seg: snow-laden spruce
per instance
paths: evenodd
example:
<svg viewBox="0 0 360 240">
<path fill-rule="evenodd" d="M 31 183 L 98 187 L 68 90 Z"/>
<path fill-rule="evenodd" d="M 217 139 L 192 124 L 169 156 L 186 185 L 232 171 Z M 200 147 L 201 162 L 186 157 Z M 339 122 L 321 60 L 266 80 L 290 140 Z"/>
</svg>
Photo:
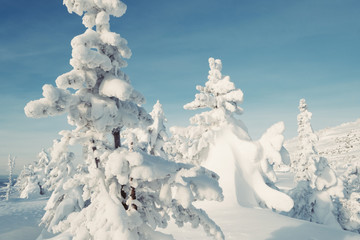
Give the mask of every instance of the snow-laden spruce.
<svg viewBox="0 0 360 240">
<path fill-rule="evenodd" d="M 223 76 L 221 72 L 222 68 L 222 64 L 220 59 L 209 58 L 210 72 L 209 70 L 208 80 L 204 86 L 195 86 L 200 93 L 195 95 L 195 100 L 185 105 L 184 108 L 191 110 L 207 108 L 211 110 L 197 114 L 190 119 L 191 124 L 188 128 L 172 127 L 170 130 L 174 136 L 173 141 L 176 145 L 167 147 L 167 151 L 174 156 L 176 160 L 186 159 L 190 162 L 198 163 L 199 164 L 206 159 L 209 147 L 214 141 L 216 131 L 220 130 L 226 122 L 231 125 L 241 126 L 240 130 L 242 135 L 247 135 L 245 125 L 233 115 L 239 115 L 243 111 L 240 105 L 243 101 L 243 94 L 240 89 L 236 89 L 234 83 L 230 81 L 230 76 Z"/>
<path fill-rule="evenodd" d="M 168 141 L 168 136 L 166 130 L 165 124 L 167 120 L 163 111 L 162 106 L 158 100 L 150 113 L 151 118 L 153 119 L 153 123 L 149 126 L 145 127 L 141 126 L 137 128 L 129 128 L 122 132 L 122 137 L 126 139 L 125 144 L 131 144 L 133 149 L 144 151 L 151 155 L 158 156 L 165 158 L 167 157 L 164 148 L 165 143 Z"/>
<path fill-rule="evenodd" d="M 45 208 L 46 212 L 41 222 L 48 230 L 59 234 L 60 239 L 110 239 L 147 240 L 174 239 L 171 235 L 161 233 L 160 228 L 166 228 L 171 217 L 180 226 L 188 222 L 194 227 L 201 225 L 206 233 L 216 239 L 225 239 L 222 231 L 207 215 L 204 211 L 193 206 L 193 201 L 208 200 L 223 200 L 222 191 L 218 183 L 218 175 L 204 168 L 188 164 L 173 163 L 157 156 L 152 156 L 134 148 L 132 141 L 127 140 L 129 148 L 122 146 L 120 137 L 122 129 L 140 127 L 145 128 L 150 125 L 149 152 L 158 156 L 160 137 L 165 137 L 161 132 L 163 126 L 155 119 L 161 117 L 160 104 L 153 112 L 151 117 L 140 105 L 145 101 L 143 96 L 133 88 L 127 75 L 120 70 L 127 65 L 125 59 L 131 57 L 131 52 L 127 45 L 127 41 L 118 34 L 111 32 L 109 22 L 110 16 L 120 17 L 126 12 L 126 5 L 119 0 L 65 0 L 64 3 L 70 13 L 74 12 L 83 17 L 83 23 L 87 29 L 84 33 L 71 40 L 72 56 L 70 63 L 74 69 L 58 77 L 55 86 L 47 84 L 43 88 L 43 98 L 28 103 L 25 109 L 26 116 L 38 118 L 66 113 L 70 124 L 76 127 L 73 131 L 60 131 L 61 139 L 54 142 L 51 153 L 49 166 L 51 170 L 46 185 L 53 192 Z M 75 155 L 69 151 L 69 146 L 78 144 L 83 147 L 83 163 L 75 169 L 74 165 Z"/>
<path fill-rule="evenodd" d="M 326 158 L 320 156 L 317 151 L 315 145 L 318 139 L 316 135 L 313 132 L 310 121 L 312 114 L 308 111 L 305 99 L 301 99 L 299 105 L 300 112 L 298 116 L 298 136 L 299 141 L 298 145 L 299 151 L 295 158 L 292 161 L 292 168 L 295 173 L 295 179 L 298 184 L 291 192 L 291 196 L 293 197 L 295 203 L 294 207 L 290 213 L 290 216 L 301 219 L 333 226 L 336 227 L 340 227 L 334 214 L 336 210 L 331 199 L 339 197 L 343 197 L 343 185 L 341 180 L 336 175 L 329 165 Z"/>
<path fill-rule="evenodd" d="M 20 173 L 17 179 L 15 186 L 20 194 L 20 198 L 35 198 L 48 193 L 48 190 L 46 184 L 49 178 L 49 173 L 51 169 L 49 168 L 50 158 L 48 152 L 43 149 L 38 155 L 38 159 L 31 164 L 24 166 L 24 169 Z"/>
<path fill-rule="evenodd" d="M 173 135 L 170 143 L 166 144 L 165 148 L 168 154 L 172 156 L 175 161 L 184 161 L 204 166 L 216 172 L 220 177 L 220 184 L 224 191 L 225 204 L 239 204 L 243 206 L 261 206 L 280 211 L 288 211 L 294 206 L 291 198 L 278 190 L 275 186 L 276 176 L 272 166 L 282 163 L 281 153 L 284 139 L 282 134 L 284 130 L 284 125 L 281 121 L 269 128 L 258 141 L 253 141 L 250 137 L 245 126 L 238 117 L 243 111 L 240 105 L 243 101 L 243 94 L 241 90 L 236 88 L 229 76 L 221 75 L 222 63 L 220 59 L 209 58 L 210 69 L 207 81 L 204 86 L 195 87 L 200 93 L 196 94 L 194 101 L 185 105 L 184 109 L 200 109 L 207 108 L 211 110 L 197 114 L 190 119 L 191 125 L 185 128 L 175 127 L 169 128 Z"/>
</svg>

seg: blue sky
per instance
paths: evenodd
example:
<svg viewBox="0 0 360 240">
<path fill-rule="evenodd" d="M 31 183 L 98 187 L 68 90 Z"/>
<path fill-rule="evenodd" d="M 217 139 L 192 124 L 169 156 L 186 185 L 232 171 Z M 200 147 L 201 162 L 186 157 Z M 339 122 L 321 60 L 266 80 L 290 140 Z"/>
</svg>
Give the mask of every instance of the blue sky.
<svg viewBox="0 0 360 240">
<path fill-rule="evenodd" d="M 286 126 L 285 137 L 296 136 L 296 119 L 299 98 L 305 98 L 313 115 L 312 124 L 315 130 L 355 120 L 360 118 L 360 44 L 360 0 L 306 0 L 302 1 L 288 0 L 199 0 L 169 1 L 127 0 L 128 10 L 124 17 L 111 19 L 111 29 L 127 39 L 133 55 L 124 71 L 129 75 L 135 88 L 144 94 L 147 100 L 145 107 L 148 111 L 159 98 L 169 122 L 167 126 L 178 125 L 186 126 L 194 112 L 182 109 L 183 105 L 193 100 L 196 93 L 195 85 L 204 84 L 207 79 L 209 57 L 221 58 L 223 62 L 223 74 L 230 75 L 231 79 L 244 93 L 244 113 L 242 118 L 254 139 L 258 138 L 269 126 L 278 121 L 284 121 Z M 32 162 L 40 150 L 50 146 L 60 130 L 69 127 L 64 116 L 45 119 L 27 119 L 23 112 L 26 102 L 41 98 L 42 86 L 47 83 L 53 84 L 57 76 L 70 70 L 69 60 L 71 56 L 70 40 L 85 30 L 78 15 L 68 13 L 60 0 L 34 0 L 4 1 L 0 10 L 0 146 L 0 174 L 6 173 L 7 155 L 12 154 L 18 157 L 17 170 L 21 169 L 23 164 Z"/>
</svg>

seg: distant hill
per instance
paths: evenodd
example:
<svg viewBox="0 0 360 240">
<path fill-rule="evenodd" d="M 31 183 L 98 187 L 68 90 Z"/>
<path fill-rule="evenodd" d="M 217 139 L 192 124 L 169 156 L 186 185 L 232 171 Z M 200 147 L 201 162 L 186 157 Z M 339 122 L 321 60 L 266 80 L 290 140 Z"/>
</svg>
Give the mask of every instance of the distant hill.
<svg viewBox="0 0 360 240">
<path fill-rule="evenodd" d="M 359 163 L 360 165 L 360 119 L 353 122 L 345 123 L 335 127 L 327 128 L 315 132 L 319 138 L 319 142 L 316 146 L 318 153 L 327 158 L 331 166 L 338 171 L 344 171 L 350 164 Z M 289 152 L 291 158 L 295 155 L 297 151 L 298 139 L 296 137 L 285 141 L 285 147 Z"/>
</svg>

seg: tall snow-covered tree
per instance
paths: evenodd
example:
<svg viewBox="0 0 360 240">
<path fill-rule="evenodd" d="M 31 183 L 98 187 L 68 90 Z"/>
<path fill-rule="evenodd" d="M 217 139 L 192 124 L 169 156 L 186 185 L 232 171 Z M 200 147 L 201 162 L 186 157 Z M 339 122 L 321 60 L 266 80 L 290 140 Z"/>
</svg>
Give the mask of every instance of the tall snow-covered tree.
<svg viewBox="0 0 360 240">
<path fill-rule="evenodd" d="M 12 157 L 10 154 L 8 157 L 9 176 L 7 185 L 7 189 L 5 199 L 8 200 L 9 200 L 12 191 L 13 183 L 13 173 L 15 165 L 15 157 Z"/>
<path fill-rule="evenodd" d="M 140 106 L 144 101 L 144 97 L 132 87 L 128 76 L 120 70 L 127 65 L 125 59 L 131 57 L 131 52 L 127 45 L 127 41 L 118 34 L 111 32 L 109 22 L 110 16 L 119 17 L 125 13 L 126 5 L 119 0 L 63 0 L 68 10 L 82 16 L 86 31 L 72 40 L 72 59 L 70 60 L 73 70 L 56 78 L 56 87 L 46 84 L 43 88 L 43 98 L 28 103 L 25 109 L 26 116 L 38 118 L 68 113 L 68 123 L 76 127 L 73 131 L 61 131 L 62 138 L 54 143 L 51 153 L 50 188 L 53 192 L 46 206 L 42 222 L 52 233 L 59 233 L 62 239 L 117 239 L 138 240 L 173 239 L 171 235 L 161 233 L 158 228 L 165 228 L 171 216 L 180 227 L 188 221 L 195 227 L 202 225 L 205 231 L 216 239 L 225 239 L 221 229 L 200 209 L 194 207 L 192 202 L 200 200 L 222 200 L 221 189 L 218 184 L 218 176 L 205 168 L 176 163 L 122 146 L 120 135 L 121 129 L 152 125 L 151 116 Z M 82 144 L 84 164 L 80 168 L 75 168 L 73 162 L 75 155 L 69 151 L 69 145 Z M 111 135 L 114 141 L 108 140 Z"/>
<path fill-rule="evenodd" d="M 249 135 L 246 127 L 238 117 L 243 111 L 240 105 L 243 101 L 243 94 L 241 90 L 236 88 L 234 83 L 230 81 L 230 77 L 222 74 L 222 63 L 220 59 L 209 58 L 210 71 L 205 86 L 196 86 L 199 93 L 195 95 L 195 100 L 185 105 L 183 108 L 193 110 L 206 108 L 210 110 L 197 114 L 190 119 L 190 124 L 187 128 L 177 127 L 169 128 L 172 133 L 171 144 L 166 144 L 166 151 L 176 161 L 186 161 L 208 167 L 220 175 L 220 184 L 224 190 L 225 202 L 249 206 L 262 206 L 281 211 L 289 211 L 293 205 L 292 199 L 277 189 L 274 184 L 276 176 L 273 170 L 273 165 L 282 161 L 280 153 L 284 138 L 282 134 L 285 126 L 282 122 L 275 124 L 257 141 L 253 141 Z"/>
<path fill-rule="evenodd" d="M 293 158 L 291 163 L 293 171 L 295 172 L 295 180 L 297 181 L 306 180 L 304 181 L 310 180 L 316 171 L 315 162 L 310 160 L 311 155 L 318 157 L 315 148 L 315 143 L 317 142 L 318 138 L 314 132 L 311 125 L 311 121 L 312 113 L 308 111 L 307 105 L 305 99 L 301 99 L 299 103 L 299 109 L 300 113 L 297 117 L 298 125 L 298 139 L 299 143 L 298 145 L 299 151 L 297 157 Z"/>
<path fill-rule="evenodd" d="M 240 115 L 243 111 L 240 105 L 243 101 L 243 94 L 240 89 L 236 89 L 234 83 L 230 81 L 230 76 L 223 76 L 221 72 L 222 68 L 222 63 L 220 59 L 209 58 L 210 72 L 209 70 L 208 80 L 204 86 L 195 86 L 199 93 L 195 95 L 195 100 L 185 105 L 184 108 L 190 110 L 209 108 L 209 111 L 205 111 L 190 118 L 191 125 L 186 128 L 173 127 L 169 129 L 174 135 L 173 141 L 176 145 L 172 147 L 168 148 L 168 152 L 174 156 L 175 160 L 186 159 L 190 162 L 194 162 L 199 164 L 206 159 L 209 147 L 213 142 L 215 137 L 214 133 L 222 128 L 225 124 L 241 126 L 242 135 L 247 137 L 246 129 L 243 123 L 234 116 Z"/>
<path fill-rule="evenodd" d="M 338 227 L 340 227 L 334 214 L 336 210 L 333 204 L 332 198 L 341 197 L 343 196 L 343 187 L 342 182 L 336 175 L 329 165 L 326 158 L 320 156 L 317 151 L 315 145 L 317 137 L 313 132 L 310 121 L 312 114 L 308 111 L 305 99 L 301 99 L 299 105 L 298 125 L 299 151 L 297 158 L 292 160 L 293 168 L 295 172 L 295 179 L 298 184 L 291 192 L 291 196 L 293 197 L 295 203 L 294 207 L 290 213 L 290 216 L 310 221 Z"/>
</svg>

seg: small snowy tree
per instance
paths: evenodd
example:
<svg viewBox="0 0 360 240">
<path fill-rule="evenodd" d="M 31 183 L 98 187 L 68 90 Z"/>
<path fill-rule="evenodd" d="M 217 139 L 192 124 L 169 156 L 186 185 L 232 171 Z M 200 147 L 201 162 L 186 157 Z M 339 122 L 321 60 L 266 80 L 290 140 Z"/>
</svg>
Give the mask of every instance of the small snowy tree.
<svg viewBox="0 0 360 240">
<path fill-rule="evenodd" d="M 49 154 L 43 149 L 38 155 L 38 160 L 24 167 L 17 179 L 15 186 L 20 194 L 20 198 L 31 198 L 40 196 L 48 193 L 47 187 L 44 186 L 49 176 L 49 169 L 48 167 L 50 160 Z"/>
<path fill-rule="evenodd" d="M 314 146 L 318 139 L 318 138 L 314 133 L 311 124 L 310 120 L 311 120 L 312 113 L 308 111 L 307 106 L 305 99 L 301 99 L 299 104 L 299 108 L 300 112 L 297 118 L 298 124 L 298 142 L 299 140 L 298 149 L 299 147 L 298 156 L 294 157 L 291 163 L 293 171 L 295 172 L 295 180 L 298 182 L 302 180 L 311 180 L 311 178 L 314 174 L 316 170 L 315 161 L 308 160 L 312 157 L 318 157 Z"/>
<path fill-rule="evenodd" d="M 340 199 L 337 203 L 338 205 L 338 220 L 343 229 L 352 231 L 360 233 L 360 164 L 355 164 L 348 169 L 344 174 L 344 179 L 345 197 Z"/>
<path fill-rule="evenodd" d="M 46 212 L 41 222 L 53 233 L 60 233 L 61 239 L 113 239 L 144 240 L 173 239 L 171 235 L 161 233 L 158 228 L 165 228 L 171 216 L 179 226 L 189 222 L 195 227 L 201 225 L 207 234 L 217 239 L 225 239 L 221 230 L 201 209 L 194 208 L 193 202 L 200 200 L 222 200 L 221 189 L 218 184 L 218 176 L 214 173 L 196 166 L 171 162 L 159 157 L 149 155 L 143 152 L 137 152 L 129 141 L 130 148 L 121 145 L 121 129 L 149 126 L 153 122 L 150 115 L 140 106 L 144 101 L 144 97 L 131 86 L 128 76 L 120 70 L 128 63 L 123 59 L 131 57 L 131 52 L 127 45 L 127 41 L 118 34 L 111 32 L 109 22 L 110 16 L 120 17 L 126 12 L 126 5 L 119 0 L 65 0 L 64 3 L 70 13 L 74 12 L 83 17 L 83 23 L 87 29 L 84 33 L 74 38 L 71 43 L 73 48 L 70 63 L 74 68 L 56 79 L 56 87 L 44 84 L 43 91 L 44 98 L 28 103 L 24 110 L 28 117 L 43 117 L 68 113 L 68 123 L 75 126 L 74 130 L 60 132 L 62 138 L 55 142 L 51 151 L 50 174 L 48 185 L 52 194 L 45 208 Z M 76 155 L 69 151 L 69 145 L 82 144 L 84 163 L 76 169 L 73 164 Z M 108 137 L 112 135 L 113 141 Z"/>
<path fill-rule="evenodd" d="M 163 111 L 162 106 L 158 100 L 153 107 L 152 113 L 150 111 L 150 115 L 153 120 L 153 122 L 150 126 L 137 128 L 131 128 L 127 129 L 123 132 L 122 136 L 127 139 L 127 144 L 132 144 L 133 148 L 141 150 L 151 155 L 158 156 L 162 156 L 160 157 L 166 158 L 167 154 L 165 153 L 164 146 L 168 140 L 168 136 L 166 132 L 165 124 L 167 120 Z"/>
<path fill-rule="evenodd" d="M 295 203 L 294 207 L 290 213 L 290 216 L 310 221 L 334 226 L 338 227 L 339 226 L 334 215 L 336 210 L 333 204 L 333 198 L 339 197 L 343 197 L 343 187 L 342 182 L 336 175 L 329 165 L 326 158 L 319 156 L 315 146 L 317 140 L 317 136 L 313 132 L 310 121 L 312 115 L 307 109 L 307 105 L 304 98 L 300 100 L 299 108 L 300 112 L 298 116 L 299 151 L 298 157 L 292 161 L 293 168 L 295 171 L 295 179 L 298 184 L 291 192 L 291 196 L 293 197 Z"/>
<path fill-rule="evenodd" d="M 163 148 L 165 143 L 166 142 L 168 137 L 166 132 L 166 128 L 164 124 L 167 120 L 165 117 L 162 107 L 162 106 L 158 100 L 153 107 L 152 113 L 151 111 L 150 114 L 153 120 L 153 124 L 148 127 L 147 129 L 149 134 L 148 145 L 148 153 L 152 155 L 158 156 L 165 157 L 166 155 Z"/>
<path fill-rule="evenodd" d="M 273 165 L 282 161 L 280 153 L 284 138 L 282 134 L 285 125 L 281 122 L 274 125 L 265 133 L 259 141 L 253 141 L 250 137 L 245 126 L 238 117 L 243 111 L 240 105 L 243 100 L 243 94 L 241 90 L 236 88 L 234 83 L 230 81 L 230 77 L 222 75 L 222 63 L 220 59 L 209 58 L 210 71 L 205 86 L 197 86 L 196 89 L 201 93 L 195 94 L 195 100 L 185 105 L 183 108 L 193 110 L 207 108 L 211 110 L 197 114 L 190 119 L 190 126 L 185 128 L 175 127 L 169 128 L 172 133 L 171 144 L 167 144 L 166 151 L 172 156 L 175 161 L 185 161 L 208 167 L 220 175 L 220 183 L 224 191 L 225 201 L 246 206 L 262 206 L 281 211 L 289 211 L 293 205 L 292 199 L 275 187 L 276 176 L 273 170 Z"/>
<path fill-rule="evenodd" d="M 11 192 L 12 192 L 13 180 L 13 173 L 15 165 L 15 160 L 16 158 L 9 155 L 8 158 L 9 175 L 9 177 L 8 181 L 6 194 L 5 199 L 8 200 L 9 200 Z"/>
<path fill-rule="evenodd" d="M 349 198 L 340 199 L 339 201 L 338 220 L 343 229 L 355 232 L 360 233 L 360 193 L 358 192 L 353 192 L 347 197 Z"/>
<path fill-rule="evenodd" d="M 21 172 L 20 173 L 18 177 L 14 186 L 19 193 L 20 191 L 20 196 L 21 194 L 21 192 L 27 187 L 28 183 L 28 177 L 33 175 L 32 166 L 33 165 L 25 165 Z"/>
</svg>

